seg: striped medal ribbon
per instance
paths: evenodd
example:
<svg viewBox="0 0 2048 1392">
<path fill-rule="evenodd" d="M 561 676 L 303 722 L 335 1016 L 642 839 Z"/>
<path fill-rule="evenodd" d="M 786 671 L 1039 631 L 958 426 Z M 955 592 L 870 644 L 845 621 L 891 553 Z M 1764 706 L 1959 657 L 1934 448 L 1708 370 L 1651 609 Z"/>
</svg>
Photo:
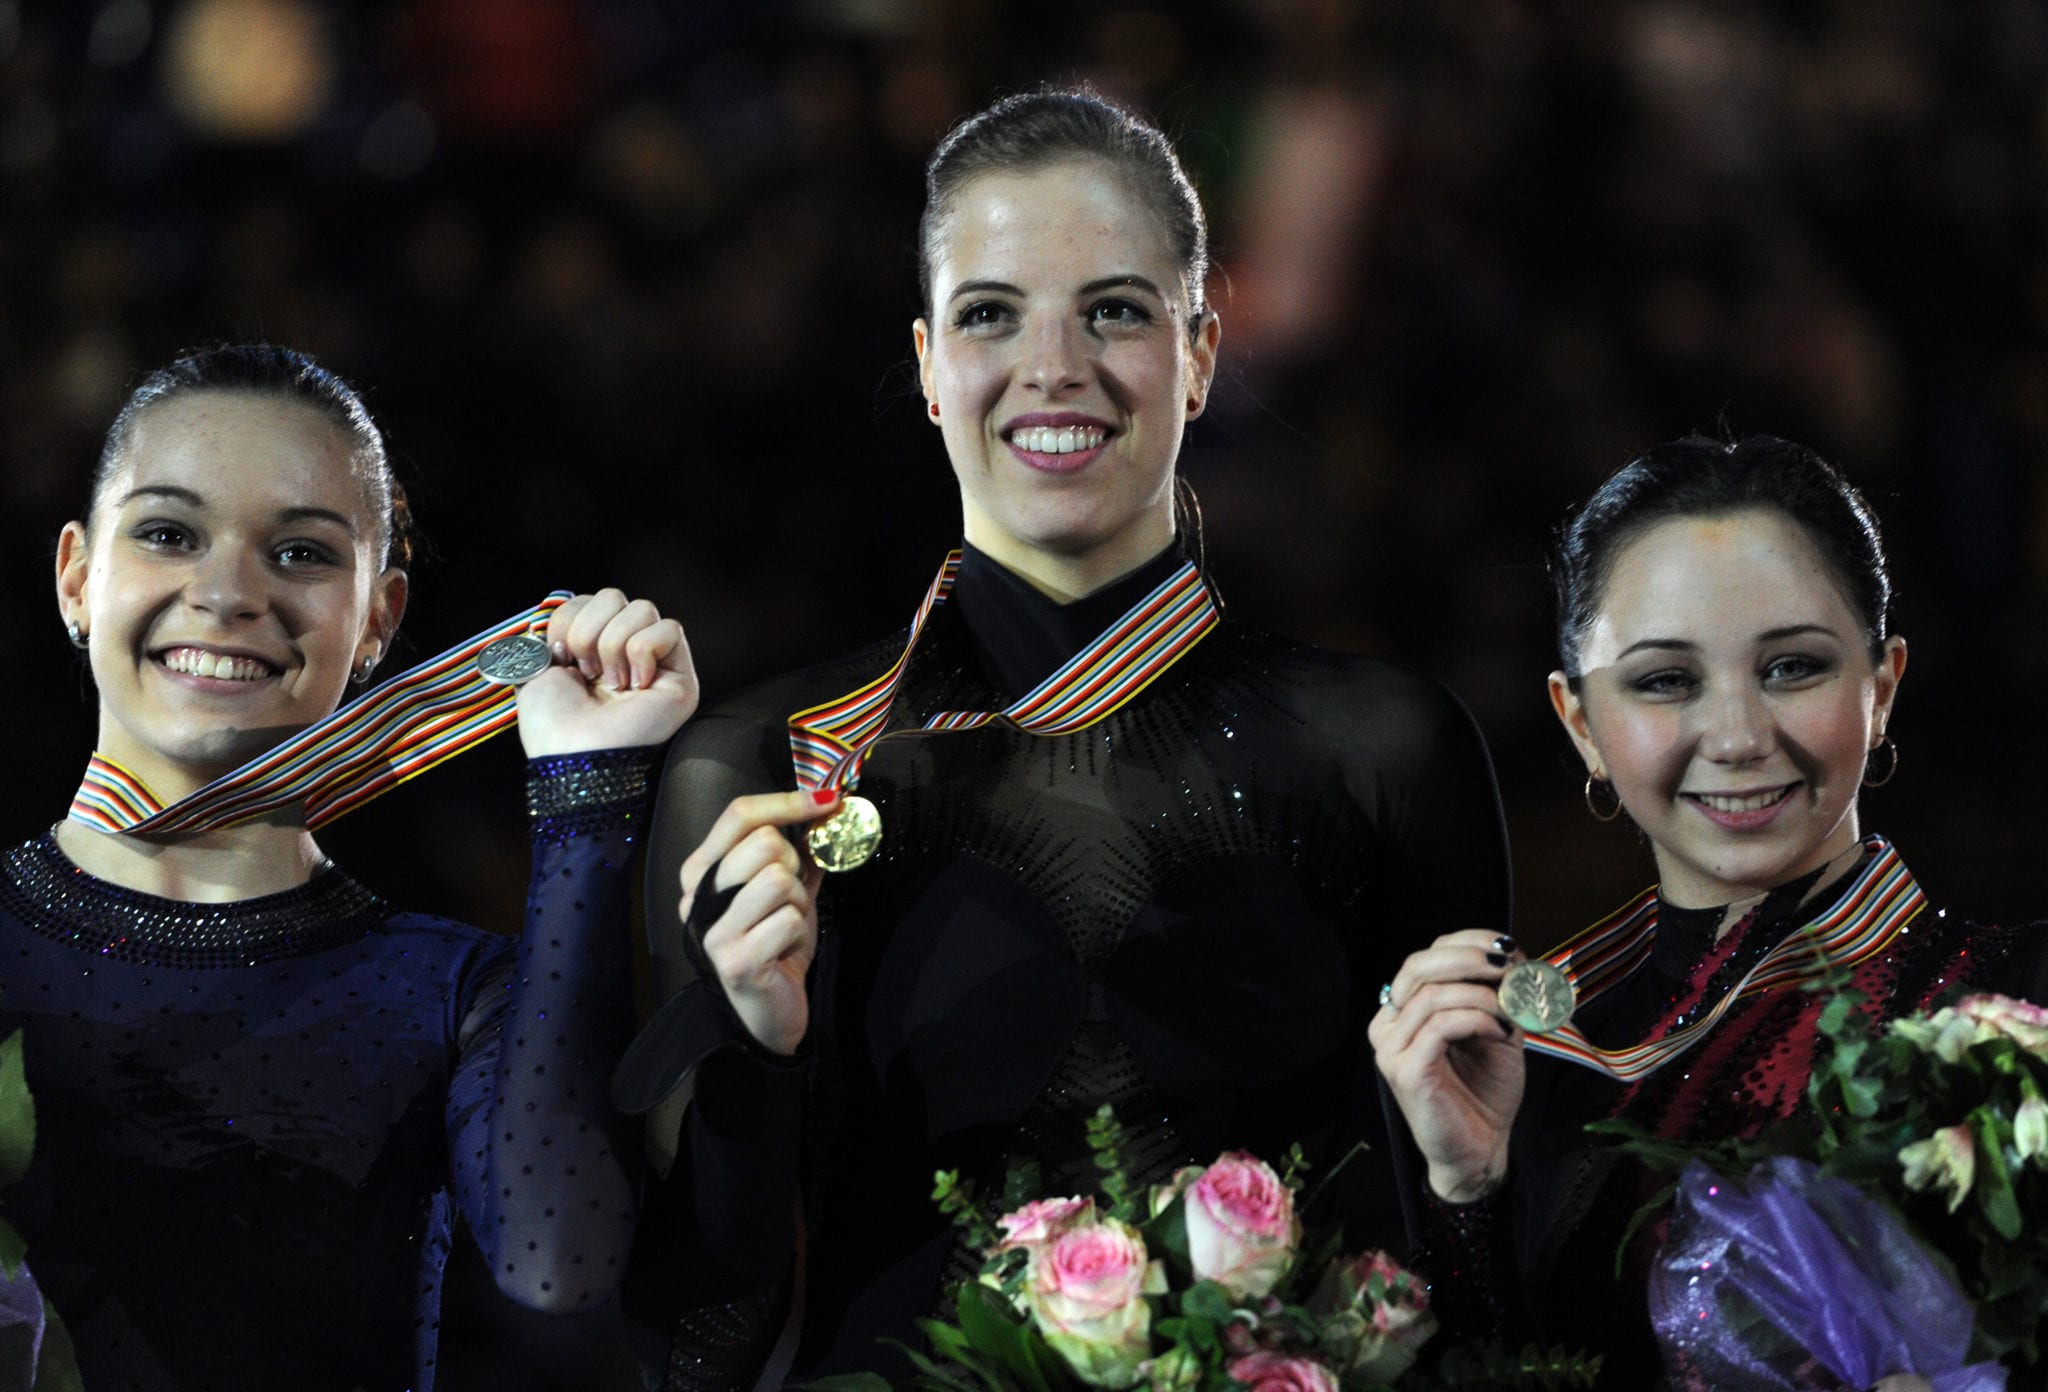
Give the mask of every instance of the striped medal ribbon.
<svg viewBox="0 0 2048 1392">
<path fill-rule="evenodd" d="M 463 752 L 516 723 L 516 686 L 486 676 L 478 669 L 477 656 L 493 643 L 537 631 L 570 593 L 563 591 L 385 682 L 269 751 L 166 808 L 137 776 L 95 752 L 67 817 L 101 831 L 140 834 L 189 834 L 233 826 L 282 807 L 303 806 L 305 825 L 313 829 L 344 815 L 403 782 Z"/>
<path fill-rule="evenodd" d="M 1582 1065 L 1628 1083 L 1649 1075 L 1701 1042 L 1736 1003 L 1777 988 L 1803 984 L 1832 969 L 1852 967 L 1882 952 L 1926 905 L 1926 898 L 1894 849 L 1884 838 L 1872 834 L 1862 841 L 1872 855 L 1842 895 L 1804 928 L 1774 947 L 1708 1012 L 1692 1024 L 1660 1037 L 1616 1050 L 1600 1049 L 1569 1023 L 1547 1033 L 1527 1035 L 1526 1049 Z M 1547 960 L 1571 980 L 1580 1004 L 1597 997 L 1628 977 L 1648 957 L 1658 921 L 1654 888 L 1547 955 Z"/>
<path fill-rule="evenodd" d="M 1187 561 L 1080 652 L 1013 704 L 997 711 L 943 711 L 931 716 L 919 727 L 883 733 L 903 671 L 933 611 L 945 601 L 957 577 L 962 552 L 948 554 L 915 615 L 903 653 L 885 672 L 849 694 L 789 716 L 792 759 L 799 788 L 852 792 L 868 756 L 880 743 L 995 725 L 1042 737 L 1069 733 L 1097 723 L 1124 706 L 1211 631 L 1220 620 L 1220 609 L 1193 562 Z M 845 810 L 810 830 L 813 857 L 826 869 L 851 869 L 871 856 L 880 837 L 880 814 L 864 799 L 848 797 Z"/>
</svg>

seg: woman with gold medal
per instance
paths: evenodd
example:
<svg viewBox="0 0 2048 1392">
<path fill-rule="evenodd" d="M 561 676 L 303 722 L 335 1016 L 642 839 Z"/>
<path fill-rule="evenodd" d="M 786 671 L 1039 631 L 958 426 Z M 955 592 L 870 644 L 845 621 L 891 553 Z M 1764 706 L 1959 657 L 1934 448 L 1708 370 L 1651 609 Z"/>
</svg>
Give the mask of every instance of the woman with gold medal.
<svg viewBox="0 0 2048 1392">
<path fill-rule="evenodd" d="M 1410 958 L 1392 979 L 1370 1030 L 1379 1063 L 1425 1159 L 1424 1262 L 1448 1302 L 1483 1306 L 1512 1292 L 1541 1337 L 1605 1353 L 1604 1387 L 1645 1389 L 1664 1373 L 1647 1318 L 1644 1287 L 1653 1234 L 1638 1234 L 1618 1279 L 1614 1267 L 1628 1219 L 1662 1182 L 1583 1133 L 1585 1122 L 1617 1115 L 1679 1143 L 1749 1135 L 1802 1106 L 1825 993 L 1796 989 L 1810 974 L 1809 929 L 1883 1016 L 1905 1015 L 1959 984 L 2048 1000 L 2042 932 L 1977 927 L 1929 909 L 1895 849 L 1860 825 L 1861 790 L 1890 783 L 1900 756 L 1890 731 L 1908 650 L 1886 624 L 1891 588 L 1875 517 L 1843 475 L 1805 447 L 1759 436 L 1734 443 L 1694 437 L 1651 449 L 1611 477 L 1562 527 L 1553 561 L 1561 667 L 1548 678 L 1551 703 L 1585 766 L 1589 813 L 1605 822 L 1624 814 L 1649 838 L 1659 884 L 1551 956 L 1559 965 L 1506 959 L 1486 933 L 1453 932 Z M 1744 990 L 1775 973 L 1787 984 Z"/>
<path fill-rule="evenodd" d="M 1221 323 L 1204 301 L 1205 235 L 1200 205 L 1163 135 L 1092 94 L 1049 90 L 1008 99 L 959 125 L 931 158 L 922 239 L 925 304 L 912 329 L 925 400 L 960 486 L 965 544 L 933 584 L 910 632 L 751 691 L 698 719 L 671 753 L 655 831 L 649 907 L 672 994 L 694 960 L 714 978 L 731 1039 L 697 1067 L 688 1107 L 657 1129 L 674 1162 L 650 1200 L 628 1286 L 628 1311 L 674 1341 L 670 1387 L 750 1386 L 796 1279 L 802 1291 L 792 1377 L 893 1365 L 881 1335 L 912 1341 L 947 1279 L 972 1269 L 929 1199 L 934 1170 L 957 1169 L 993 1197 L 1012 1164 L 1033 1163 L 1048 1194 L 1093 1188 L 1083 1128 L 1100 1105 L 1113 1104 L 1146 1181 L 1238 1146 L 1276 1157 L 1298 1140 L 1325 1171 L 1362 1140 L 1373 1149 L 1345 1169 L 1350 1216 L 1380 1241 L 1396 1232 L 1381 1115 L 1363 1029 L 1375 990 L 1411 948 L 1452 927 L 1505 924 L 1507 885 L 1501 820 L 1486 751 L 1461 705 L 1433 682 L 1390 663 L 1311 650 L 1226 620 L 1176 518 L 1175 458 L 1215 374 Z M 697 1052 L 677 1049 L 664 1066 L 625 1070 L 637 1106 L 666 1093 Z M 810 827 L 807 853 L 784 831 Z"/>
</svg>

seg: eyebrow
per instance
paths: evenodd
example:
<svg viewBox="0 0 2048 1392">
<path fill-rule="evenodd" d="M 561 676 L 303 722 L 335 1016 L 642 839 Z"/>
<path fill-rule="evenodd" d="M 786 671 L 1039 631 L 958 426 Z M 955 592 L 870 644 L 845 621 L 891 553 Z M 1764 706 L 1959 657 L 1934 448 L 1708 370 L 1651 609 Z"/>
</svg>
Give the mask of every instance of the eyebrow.
<svg viewBox="0 0 2048 1392">
<path fill-rule="evenodd" d="M 1077 294 L 1086 295 L 1113 288 L 1138 288 L 1162 299 L 1166 298 L 1156 284 L 1146 277 L 1135 273 L 1123 273 L 1093 280 L 1079 287 Z M 956 286 L 948 300 L 957 299 L 963 295 L 979 293 L 996 293 L 1024 297 L 1026 292 L 1016 285 L 1006 282 L 984 279 L 965 281 Z"/>
<path fill-rule="evenodd" d="M 1127 273 L 1091 281 L 1079 288 L 1081 294 L 1090 294 L 1110 288 L 1136 288 L 1144 290 L 1159 298 L 1166 298 L 1158 287 L 1148 278 L 1135 273 Z"/>
<path fill-rule="evenodd" d="M 969 294 L 994 292 L 1022 297 L 1024 293 L 1021 288 L 1009 283 L 992 280 L 972 280 L 963 282 L 955 288 L 949 300 Z"/>
<path fill-rule="evenodd" d="M 194 490 L 177 485 L 153 484 L 135 487 L 122 497 L 121 505 L 146 497 L 163 498 L 202 508 L 207 506 L 205 498 Z M 347 515 L 328 508 L 305 506 L 282 508 L 276 516 L 281 522 L 322 521 L 334 524 L 352 536 L 356 533 L 355 523 Z"/>
<path fill-rule="evenodd" d="M 1771 643 L 1808 634 L 1818 634 L 1839 640 L 1841 636 L 1832 629 L 1819 623 L 1807 623 L 1786 626 L 1765 631 L 1757 635 L 1756 642 Z M 1617 656 L 1618 660 L 1640 650 L 1669 651 L 1695 651 L 1698 645 L 1686 639 L 1656 637 L 1639 640 L 1621 651 Z"/>
</svg>

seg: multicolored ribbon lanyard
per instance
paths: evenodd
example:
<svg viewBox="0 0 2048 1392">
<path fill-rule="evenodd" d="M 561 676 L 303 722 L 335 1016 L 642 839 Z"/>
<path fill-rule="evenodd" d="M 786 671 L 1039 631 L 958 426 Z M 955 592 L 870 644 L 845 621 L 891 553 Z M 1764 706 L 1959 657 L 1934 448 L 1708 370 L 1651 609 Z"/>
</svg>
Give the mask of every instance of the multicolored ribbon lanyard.
<svg viewBox="0 0 2048 1392">
<path fill-rule="evenodd" d="M 1771 990 L 1811 980 L 1832 969 L 1852 967 L 1880 953 L 1926 905 L 1925 897 L 1889 842 L 1875 835 L 1863 839 L 1872 856 L 1840 898 L 1806 927 L 1771 949 L 1714 1007 L 1694 1023 L 1662 1037 L 1617 1050 L 1603 1050 L 1591 1044 L 1577 1027 L 1568 1023 L 1548 1033 L 1527 1035 L 1526 1049 L 1576 1063 L 1629 1083 L 1646 1076 L 1698 1044 L 1737 1002 Z M 1654 888 L 1549 954 L 1547 959 L 1572 981 L 1580 1006 L 1627 978 L 1648 957 L 1658 921 Z"/>
<path fill-rule="evenodd" d="M 949 553 L 914 617 L 904 652 L 884 673 L 847 695 L 788 717 L 792 757 L 799 788 L 852 792 L 871 751 L 889 741 L 997 725 L 1033 735 L 1052 736 L 1080 730 L 1111 716 L 1175 663 L 1220 622 L 1220 609 L 1193 562 L 1187 561 L 1074 657 L 1016 702 L 998 711 L 946 711 L 932 715 L 919 727 L 884 733 L 898 684 L 932 612 L 947 599 L 959 571 L 961 551 Z M 810 831 L 813 855 L 826 869 L 851 869 L 872 855 L 880 836 L 880 815 L 865 799 L 848 798 L 846 809 Z"/>
<path fill-rule="evenodd" d="M 264 754 L 166 808 L 139 778 L 95 752 L 67 816 L 99 831 L 141 834 L 189 834 L 237 825 L 279 808 L 302 805 L 307 828 L 316 828 L 351 811 L 405 781 L 469 749 L 516 722 L 516 677 L 486 674 L 477 660 L 487 647 L 534 633 L 570 594 L 563 591 L 383 683 Z"/>
</svg>

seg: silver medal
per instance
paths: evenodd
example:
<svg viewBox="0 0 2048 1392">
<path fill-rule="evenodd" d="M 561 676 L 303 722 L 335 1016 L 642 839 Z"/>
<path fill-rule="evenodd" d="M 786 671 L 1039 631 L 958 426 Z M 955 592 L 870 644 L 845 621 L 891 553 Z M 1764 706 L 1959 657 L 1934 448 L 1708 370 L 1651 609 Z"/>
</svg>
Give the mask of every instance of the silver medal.
<svg viewBox="0 0 2048 1392">
<path fill-rule="evenodd" d="M 497 684 L 517 686 L 546 670 L 552 663 L 547 643 L 538 636 L 528 633 L 503 638 L 484 647 L 476 657 L 476 671 L 485 681 Z"/>
</svg>

